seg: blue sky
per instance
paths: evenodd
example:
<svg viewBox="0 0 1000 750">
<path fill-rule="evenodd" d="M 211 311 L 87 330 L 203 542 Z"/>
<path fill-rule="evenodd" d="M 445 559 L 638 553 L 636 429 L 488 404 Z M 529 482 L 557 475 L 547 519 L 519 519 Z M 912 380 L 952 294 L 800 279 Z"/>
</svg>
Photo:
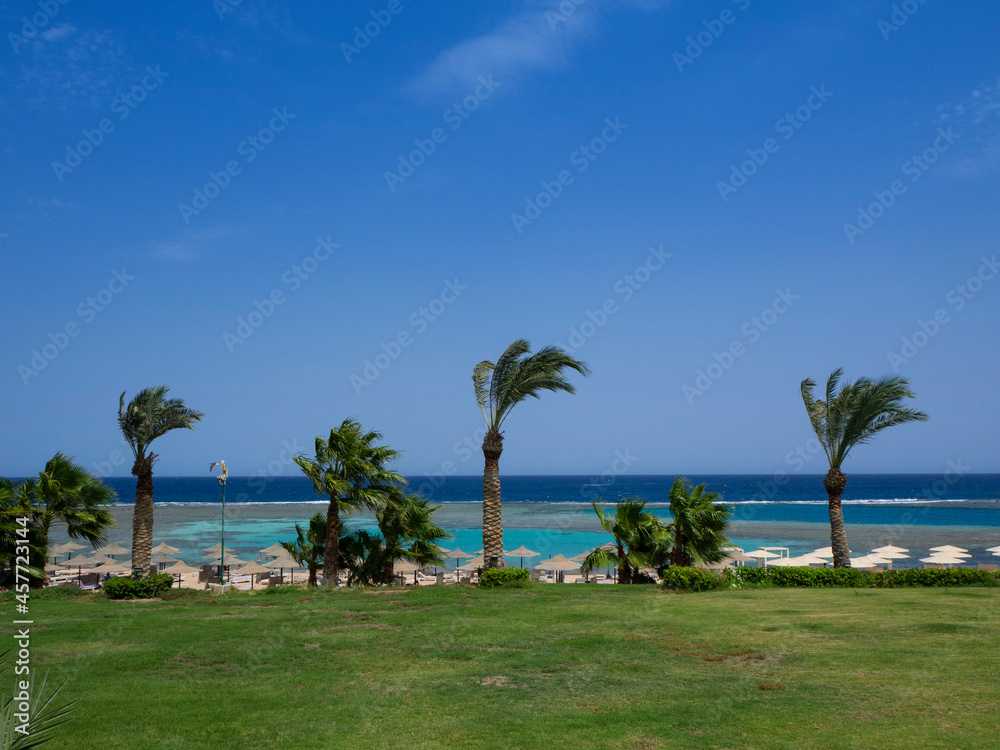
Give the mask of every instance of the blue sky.
<svg viewBox="0 0 1000 750">
<path fill-rule="evenodd" d="M 600 474 L 627 454 L 630 473 L 824 472 L 821 455 L 800 466 L 787 458 L 811 438 L 798 383 L 843 367 L 850 378 L 896 371 L 908 377 L 930 422 L 890 430 L 847 460 L 846 472 L 944 472 L 953 460 L 976 472 L 998 471 L 998 230 L 1000 226 L 1000 13 L 992 2 L 659 2 L 655 0 L 465 3 L 278 3 L 226 0 L 170 5 L 46 0 L 1 5 L 0 250 L 4 272 L 1 474 L 33 475 L 57 449 L 75 456 L 99 474 L 129 474 L 115 420 L 119 393 L 161 383 L 207 416 L 194 432 L 175 432 L 158 441 L 158 476 L 205 474 L 210 461 L 225 457 L 233 474 L 292 475 L 291 455 L 350 415 L 385 434 L 406 473 L 479 473 L 481 420 L 472 392 L 471 368 L 518 338 L 567 346 L 594 371 L 573 396 L 547 394 L 518 408 L 508 422 L 502 472 Z"/>
</svg>

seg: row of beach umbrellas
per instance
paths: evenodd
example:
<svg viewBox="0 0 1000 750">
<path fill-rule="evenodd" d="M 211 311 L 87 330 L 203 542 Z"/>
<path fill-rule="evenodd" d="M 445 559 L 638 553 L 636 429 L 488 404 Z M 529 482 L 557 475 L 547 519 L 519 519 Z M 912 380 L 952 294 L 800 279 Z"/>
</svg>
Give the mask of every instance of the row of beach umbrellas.
<svg viewBox="0 0 1000 750">
<path fill-rule="evenodd" d="M 809 553 L 795 557 L 783 556 L 772 548 L 763 548 L 745 553 L 735 548 L 730 551 L 727 561 L 743 562 L 755 559 L 762 565 L 776 567 L 790 567 L 829 563 L 833 557 L 832 547 L 820 548 Z M 892 545 L 872 549 L 869 554 L 849 558 L 852 567 L 863 568 L 885 565 L 891 568 L 894 560 L 909 559 L 908 549 Z M 930 549 L 929 557 L 919 558 L 920 562 L 928 564 L 940 564 L 948 566 L 967 562 L 972 556 L 967 549 L 951 545 L 941 545 Z M 986 550 L 996 556 L 1000 556 L 1000 545 Z"/>
<path fill-rule="evenodd" d="M 79 575 L 85 567 L 103 573 L 127 573 L 131 571 L 132 560 L 116 560 L 114 556 L 128 554 L 128 550 L 115 542 L 94 550 L 92 555 L 79 555 L 64 561 L 51 564 L 46 567 L 47 572 L 76 568 Z M 277 570 L 283 575 L 285 569 L 289 569 L 293 576 L 298 564 L 281 545 L 277 543 L 259 552 L 270 558 L 265 563 L 248 562 L 237 557 L 231 548 L 225 548 L 225 567 L 239 566 L 238 574 L 252 576 Z M 151 562 L 162 566 L 162 572 L 177 575 L 197 575 L 201 570 L 171 556 L 180 553 L 179 549 L 162 542 L 152 549 Z M 219 543 L 204 549 L 206 564 L 220 564 L 222 560 L 222 547 Z M 73 553 L 86 547 L 71 541 L 49 548 L 54 556 Z"/>
<path fill-rule="evenodd" d="M 746 552 L 737 547 L 728 548 L 723 564 L 746 563 L 756 559 L 761 566 L 785 567 L 829 564 L 833 557 L 832 547 L 827 546 L 799 556 L 788 556 L 787 548 L 765 547 Z M 251 586 L 256 575 L 289 569 L 294 579 L 294 570 L 300 566 L 280 544 L 276 543 L 260 551 L 267 559 L 261 563 L 239 559 L 231 548 L 225 548 L 225 567 L 238 566 L 237 574 L 251 576 Z M 78 574 L 85 568 L 112 573 L 126 573 L 131 571 L 132 560 L 117 560 L 114 556 L 128 554 L 128 550 L 115 542 L 97 549 L 89 556 L 80 556 L 47 566 L 47 571 L 77 567 Z M 872 549 L 868 554 L 850 558 L 851 567 L 864 568 L 886 565 L 891 569 L 893 561 L 912 558 L 908 549 L 892 545 Z M 178 548 L 162 543 L 154 547 L 151 561 L 162 566 L 162 572 L 177 575 L 193 575 L 202 571 L 172 556 L 181 552 Z M 950 566 L 966 563 L 972 556 L 967 549 L 951 545 L 930 548 L 930 556 L 918 559 L 923 563 Z M 559 553 L 534 566 L 535 571 L 561 572 L 578 570 L 590 551 L 586 551 L 570 559 Z M 483 549 L 473 554 L 457 549 L 444 551 L 445 557 L 456 561 L 456 571 L 472 572 L 484 566 Z M 203 549 L 206 564 L 219 565 L 223 560 L 221 543 Z M 520 558 L 522 568 L 525 558 L 537 557 L 541 554 L 522 546 L 514 550 L 504 550 L 504 557 Z M 70 554 L 86 547 L 71 541 L 49 549 L 53 555 Z M 399 573 L 416 573 L 420 567 L 407 561 L 399 561 L 394 568 Z M 1000 545 L 986 550 L 1000 557 Z M 614 549 L 609 543 L 601 548 Z M 460 559 L 467 561 L 459 566 Z"/>
</svg>

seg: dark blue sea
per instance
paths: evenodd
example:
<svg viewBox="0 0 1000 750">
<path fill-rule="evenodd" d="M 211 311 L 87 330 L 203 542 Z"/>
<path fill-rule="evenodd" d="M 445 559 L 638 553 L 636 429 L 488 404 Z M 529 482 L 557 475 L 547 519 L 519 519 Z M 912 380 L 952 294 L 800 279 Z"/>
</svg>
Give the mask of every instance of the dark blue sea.
<svg viewBox="0 0 1000 750">
<path fill-rule="evenodd" d="M 851 523 L 878 523 L 897 522 L 902 512 L 913 516 L 913 523 L 936 525 L 973 525 L 1000 526 L 1000 474 L 953 474 L 852 475 L 844 492 L 845 518 Z M 733 507 L 736 520 L 824 522 L 828 520 L 827 498 L 820 475 L 712 475 L 688 477 L 695 484 L 705 483 L 707 491 L 720 493 L 717 501 Z M 593 500 L 615 501 L 628 496 L 644 497 L 652 506 L 666 505 L 673 476 L 640 475 L 607 479 L 579 476 L 501 476 L 503 503 L 538 503 L 585 504 L 588 508 Z M 227 487 L 227 503 L 298 503 L 323 502 L 305 477 L 230 477 Z M 408 477 L 409 487 L 434 502 L 444 504 L 482 501 L 482 476 L 454 476 L 445 478 Z M 156 503 L 221 503 L 221 488 L 212 477 L 154 477 Z M 119 502 L 132 503 L 135 487 L 135 478 L 112 477 L 105 480 L 119 494 Z"/>
</svg>

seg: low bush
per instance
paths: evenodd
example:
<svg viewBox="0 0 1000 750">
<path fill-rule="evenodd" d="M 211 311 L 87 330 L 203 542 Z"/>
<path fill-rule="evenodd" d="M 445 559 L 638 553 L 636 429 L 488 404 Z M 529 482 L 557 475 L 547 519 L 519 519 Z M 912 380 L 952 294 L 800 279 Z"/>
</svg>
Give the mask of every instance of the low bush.
<svg viewBox="0 0 1000 750">
<path fill-rule="evenodd" d="M 516 584 L 529 581 L 530 577 L 530 573 L 527 569 L 521 568 L 490 568 L 481 570 L 479 581 L 479 588 L 491 588 Z"/>
<path fill-rule="evenodd" d="M 970 568 L 953 568 L 951 569 L 912 569 L 888 570 L 873 575 L 873 586 L 890 588 L 919 586 L 926 587 L 971 586 L 1000 586 L 1000 575 L 996 572 L 987 571 Z"/>
<path fill-rule="evenodd" d="M 969 568 L 937 569 L 906 569 L 875 572 L 849 568 L 771 567 L 767 568 L 740 567 L 725 570 L 726 582 L 732 586 L 817 587 L 892 588 L 906 587 L 1000 586 L 1000 575 L 996 572 L 985 571 Z"/>
<path fill-rule="evenodd" d="M 707 570 L 700 568 L 671 566 L 664 569 L 662 576 L 663 588 L 670 589 L 697 592 L 719 588 L 726 584 L 726 580 L 721 572 Z"/>
<path fill-rule="evenodd" d="M 136 580 L 126 577 L 111 578 L 103 584 L 102 588 L 107 598 L 116 600 L 127 599 L 142 599 L 155 598 L 172 587 L 174 580 L 171 574 L 151 574 L 148 579 Z"/>
</svg>

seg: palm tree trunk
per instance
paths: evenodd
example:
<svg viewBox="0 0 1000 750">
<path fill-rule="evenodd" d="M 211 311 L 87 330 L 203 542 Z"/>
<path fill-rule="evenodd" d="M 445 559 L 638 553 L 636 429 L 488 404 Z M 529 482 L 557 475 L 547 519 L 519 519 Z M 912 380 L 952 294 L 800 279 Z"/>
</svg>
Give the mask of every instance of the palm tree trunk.
<svg viewBox="0 0 1000 750">
<path fill-rule="evenodd" d="M 675 532 L 676 536 L 671 550 L 670 561 L 671 566 L 682 567 L 690 567 L 692 561 L 690 556 L 685 551 L 686 538 L 679 532 Z"/>
<path fill-rule="evenodd" d="M 49 534 L 51 521 L 51 517 L 46 514 L 41 521 L 40 527 L 40 531 L 36 531 L 34 535 L 35 549 L 38 551 L 31 551 L 29 555 L 29 562 L 34 566 L 44 571 L 47 561 L 49 542 Z M 44 574 L 42 578 L 36 578 L 30 575 L 28 581 L 30 589 L 38 589 L 43 588 L 46 584 L 46 578 Z"/>
<path fill-rule="evenodd" d="M 339 560 L 339 534 L 340 530 L 339 507 L 335 499 L 332 496 L 327 515 L 327 524 L 324 554 L 324 585 L 336 588 L 339 574 L 338 564 Z"/>
<path fill-rule="evenodd" d="M 831 529 L 831 545 L 834 558 L 833 563 L 835 567 L 847 567 L 849 563 L 849 552 L 843 516 L 841 495 L 847 483 L 847 478 L 838 467 L 832 467 L 822 482 L 828 494 L 829 514 Z"/>
<path fill-rule="evenodd" d="M 132 473 L 137 479 L 133 520 L 132 557 L 133 577 L 148 578 L 151 562 L 154 516 L 152 466 L 156 454 L 151 454 L 135 462 Z"/>
<path fill-rule="evenodd" d="M 390 558 L 386 562 L 383 574 L 383 583 L 390 585 L 393 583 L 394 577 L 394 561 Z"/>
<path fill-rule="evenodd" d="M 499 474 L 499 459 L 503 449 L 503 436 L 498 431 L 491 429 L 485 435 L 482 447 L 485 460 L 483 486 L 483 531 L 484 561 L 485 567 L 505 567 L 503 552 L 503 529 L 501 511 L 501 488 Z"/>
<path fill-rule="evenodd" d="M 617 552 L 619 557 L 619 566 L 618 583 L 624 585 L 631 584 L 632 580 L 631 567 L 627 561 L 623 547 L 619 544 L 617 548 Z"/>
<path fill-rule="evenodd" d="M 310 565 L 308 569 L 309 573 L 308 585 L 311 587 L 317 587 L 317 569 L 314 565 Z"/>
</svg>

